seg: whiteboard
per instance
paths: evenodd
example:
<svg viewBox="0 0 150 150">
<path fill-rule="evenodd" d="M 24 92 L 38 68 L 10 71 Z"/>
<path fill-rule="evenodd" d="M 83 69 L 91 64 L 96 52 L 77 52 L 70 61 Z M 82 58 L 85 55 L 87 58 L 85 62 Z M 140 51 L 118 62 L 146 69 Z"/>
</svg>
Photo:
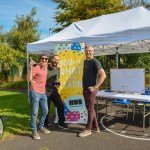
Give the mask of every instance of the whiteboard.
<svg viewBox="0 0 150 150">
<path fill-rule="evenodd" d="M 110 78 L 111 90 L 113 91 L 128 92 L 145 93 L 145 69 L 141 68 L 137 68 L 139 69 L 110 69 Z"/>
</svg>

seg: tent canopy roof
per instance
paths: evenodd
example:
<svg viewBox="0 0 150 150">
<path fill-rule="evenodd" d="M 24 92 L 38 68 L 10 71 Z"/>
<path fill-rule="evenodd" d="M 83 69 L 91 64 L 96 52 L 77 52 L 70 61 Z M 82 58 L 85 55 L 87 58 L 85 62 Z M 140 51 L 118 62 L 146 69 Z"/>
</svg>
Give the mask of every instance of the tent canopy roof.
<svg viewBox="0 0 150 150">
<path fill-rule="evenodd" d="M 104 15 L 90 19 L 85 20 L 72 23 L 71 25 L 67 27 L 63 30 L 59 32 L 54 35 L 39 41 L 32 43 L 28 43 L 27 46 L 27 52 L 32 53 L 38 53 L 45 52 L 49 54 L 53 53 L 53 48 L 55 44 L 66 43 L 74 43 L 78 42 L 81 43 L 85 43 L 89 45 L 93 45 L 95 48 L 95 55 L 112 55 L 118 53 L 122 54 L 131 53 L 138 53 L 149 52 L 150 50 L 150 11 L 147 9 L 143 7 L 138 7 L 128 10 L 124 11 L 106 15 Z"/>
</svg>

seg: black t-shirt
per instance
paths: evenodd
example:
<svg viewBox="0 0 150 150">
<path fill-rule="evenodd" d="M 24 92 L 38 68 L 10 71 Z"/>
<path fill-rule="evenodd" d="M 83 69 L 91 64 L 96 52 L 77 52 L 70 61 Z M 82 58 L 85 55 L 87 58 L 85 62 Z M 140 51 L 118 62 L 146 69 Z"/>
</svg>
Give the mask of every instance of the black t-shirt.
<svg viewBox="0 0 150 150">
<path fill-rule="evenodd" d="M 101 63 L 95 58 L 93 58 L 89 60 L 84 60 L 83 75 L 82 81 L 83 87 L 83 89 L 87 89 L 91 86 L 95 86 L 96 83 L 98 70 L 102 69 Z"/>
</svg>

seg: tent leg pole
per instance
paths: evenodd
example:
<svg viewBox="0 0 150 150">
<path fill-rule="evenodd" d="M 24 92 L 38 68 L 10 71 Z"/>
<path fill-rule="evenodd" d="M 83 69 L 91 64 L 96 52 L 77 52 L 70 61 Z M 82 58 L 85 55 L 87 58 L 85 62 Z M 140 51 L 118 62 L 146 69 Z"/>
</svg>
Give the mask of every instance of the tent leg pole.
<svg viewBox="0 0 150 150">
<path fill-rule="evenodd" d="M 27 76 L 29 72 L 29 68 L 28 70 L 29 66 L 29 53 L 27 51 Z M 28 88 L 27 91 L 28 89 L 28 101 L 30 104 L 29 95 L 29 81 L 27 81 L 28 86 L 27 84 Z"/>
<path fill-rule="evenodd" d="M 118 70 L 119 64 L 119 55 L 120 54 L 116 53 L 116 63 L 117 61 L 116 66 Z"/>
</svg>

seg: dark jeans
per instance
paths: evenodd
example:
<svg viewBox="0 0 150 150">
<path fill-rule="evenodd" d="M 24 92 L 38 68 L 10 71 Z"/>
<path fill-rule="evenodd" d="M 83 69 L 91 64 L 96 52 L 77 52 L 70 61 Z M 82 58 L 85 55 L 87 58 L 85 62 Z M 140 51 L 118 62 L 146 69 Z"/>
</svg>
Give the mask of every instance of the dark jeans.
<svg viewBox="0 0 150 150">
<path fill-rule="evenodd" d="M 48 121 L 50 109 L 50 102 L 52 101 L 57 109 L 58 116 L 59 118 L 58 122 L 61 126 L 62 123 L 63 125 L 65 121 L 64 112 L 64 105 L 59 94 L 57 90 L 53 90 L 52 92 L 49 92 L 48 96 L 47 94 L 48 102 L 48 115 L 46 117 L 45 122 L 45 126 L 48 125 L 49 122 Z"/>
<path fill-rule="evenodd" d="M 94 106 L 96 95 L 98 91 L 98 90 L 93 93 L 90 92 L 90 90 L 85 90 L 84 88 L 83 93 L 83 95 L 85 100 L 85 104 L 88 112 L 88 121 L 86 127 L 86 129 L 91 129 L 92 127 L 97 128 L 98 128 L 98 124 L 96 116 L 96 113 L 94 109 Z"/>
</svg>

